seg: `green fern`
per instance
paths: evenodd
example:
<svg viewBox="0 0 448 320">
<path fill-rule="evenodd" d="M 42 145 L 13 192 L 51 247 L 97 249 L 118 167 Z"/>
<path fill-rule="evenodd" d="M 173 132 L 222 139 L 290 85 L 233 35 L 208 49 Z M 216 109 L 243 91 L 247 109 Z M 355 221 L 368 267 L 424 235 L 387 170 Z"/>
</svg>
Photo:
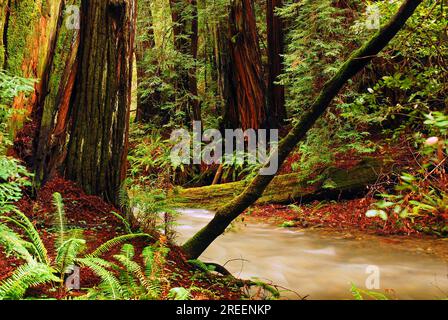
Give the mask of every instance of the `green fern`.
<svg viewBox="0 0 448 320">
<path fill-rule="evenodd" d="M 96 258 L 101 256 L 117 246 L 125 242 L 136 238 L 145 237 L 151 237 L 150 235 L 142 233 L 138 233 L 140 234 L 129 234 L 116 237 L 104 243 L 91 253 L 86 256 L 87 257 L 92 258 Z"/>
<path fill-rule="evenodd" d="M 79 263 L 91 269 L 95 274 L 101 278 L 102 282 L 100 286 L 103 292 L 107 294 L 110 298 L 115 300 L 122 298 L 123 293 L 123 289 L 119 281 L 112 272 L 105 268 L 114 266 L 113 264 L 101 259 L 92 257 L 88 257 L 75 260 Z"/>
<path fill-rule="evenodd" d="M 0 246 L 4 247 L 7 254 L 13 253 L 17 258 L 24 259 L 27 263 L 34 261 L 34 257 L 30 254 L 29 249 L 33 246 L 31 243 L 24 240 L 16 233 L 4 224 L 0 224 Z"/>
<path fill-rule="evenodd" d="M 350 290 L 355 300 L 365 300 L 365 298 L 367 298 L 373 300 L 390 300 L 390 298 L 386 295 L 379 292 L 368 290 L 364 290 L 359 288 L 353 283 L 351 284 L 351 288 Z"/>
<path fill-rule="evenodd" d="M 84 247 L 85 247 L 86 241 L 82 239 L 71 238 L 63 243 L 59 248 L 57 252 L 56 265 L 61 274 L 62 278 L 67 268 L 74 263 L 79 253 L 83 251 Z"/>
<path fill-rule="evenodd" d="M 122 222 L 124 226 L 127 233 L 132 234 L 133 232 L 130 224 L 123 216 L 116 212 L 112 211 L 111 212 L 112 216 L 113 215 Z"/>
<path fill-rule="evenodd" d="M 115 255 L 114 258 L 125 268 L 126 272 L 123 277 L 127 282 L 127 288 L 134 293 L 134 298 L 143 298 L 156 299 L 160 296 L 161 292 L 160 279 L 152 275 L 153 266 L 154 248 L 150 246 L 144 248 L 142 255 L 144 259 L 146 273 L 144 273 L 140 265 L 134 261 L 132 261 L 134 254 L 134 250 L 133 245 L 127 244 L 123 246 L 120 255 Z M 140 292 L 142 296 L 135 296 L 135 292 Z M 136 280 L 137 280 L 141 287 L 137 289 Z"/>
<path fill-rule="evenodd" d="M 153 272 L 154 256 L 155 249 L 152 247 L 150 246 L 143 248 L 142 255 L 145 266 L 145 276 L 149 278 L 153 276 Z"/>
<path fill-rule="evenodd" d="M 191 292 L 188 290 L 182 287 L 177 287 L 171 289 L 168 294 L 168 298 L 174 300 L 190 300 L 191 298 Z"/>
<path fill-rule="evenodd" d="M 54 274 L 55 270 L 47 265 L 36 262 L 32 262 L 21 266 L 16 269 L 13 275 L 0 284 L 0 300 L 9 299 L 19 299 L 23 297 L 27 289 L 27 288 L 51 282 L 56 282 L 60 281 Z"/>
<path fill-rule="evenodd" d="M 65 242 L 66 226 L 65 212 L 63 200 L 61 194 L 57 192 L 56 191 L 53 195 L 53 205 L 55 206 L 56 210 L 54 213 L 54 217 L 53 218 L 55 227 L 58 233 L 58 237 L 56 242 L 56 246 L 57 248 L 63 244 Z"/>
<path fill-rule="evenodd" d="M 37 230 L 33 224 L 28 218 L 25 214 L 16 209 L 15 208 L 12 212 L 17 218 L 2 216 L 1 215 L 0 219 L 10 222 L 14 224 L 21 229 L 22 229 L 32 243 L 32 246 L 39 261 L 40 262 L 50 266 L 50 261 L 47 250 Z"/>
</svg>

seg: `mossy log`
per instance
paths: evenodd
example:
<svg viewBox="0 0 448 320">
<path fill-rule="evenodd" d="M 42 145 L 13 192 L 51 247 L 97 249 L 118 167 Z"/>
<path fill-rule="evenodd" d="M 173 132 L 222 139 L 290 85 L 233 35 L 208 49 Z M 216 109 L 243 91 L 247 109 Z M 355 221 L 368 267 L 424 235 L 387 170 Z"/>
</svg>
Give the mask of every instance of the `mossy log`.
<svg viewBox="0 0 448 320">
<path fill-rule="evenodd" d="M 349 169 L 329 168 L 322 173 L 323 178 L 311 186 L 308 182 L 312 178 L 302 178 L 296 173 L 281 175 L 275 177 L 260 199 L 255 203 L 260 204 L 281 204 L 323 198 L 331 198 L 341 195 L 352 195 L 364 191 L 368 185 L 376 182 L 380 174 L 385 171 L 384 160 L 372 158 L 363 159 L 357 166 Z M 215 209 L 242 193 L 249 183 L 245 181 L 195 188 L 181 189 L 177 189 L 170 193 L 171 203 L 179 207 Z"/>
</svg>

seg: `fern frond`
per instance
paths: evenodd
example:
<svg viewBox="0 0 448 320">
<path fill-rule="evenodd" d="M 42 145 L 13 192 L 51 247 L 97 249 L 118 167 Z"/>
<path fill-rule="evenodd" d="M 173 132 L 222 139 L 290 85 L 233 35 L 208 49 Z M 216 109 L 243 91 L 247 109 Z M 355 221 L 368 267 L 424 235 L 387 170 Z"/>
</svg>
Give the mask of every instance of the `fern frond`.
<svg viewBox="0 0 448 320">
<path fill-rule="evenodd" d="M 16 209 L 12 211 L 16 216 L 19 223 L 18 225 L 25 233 L 33 245 L 35 249 L 37 257 L 39 261 L 45 264 L 50 265 L 50 261 L 47 250 L 37 230 L 33 224 L 28 218 L 27 216 L 20 211 Z"/>
<path fill-rule="evenodd" d="M 119 236 L 108 241 L 101 245 L 95 250 L 91 253 L 86 256 L 86 257 L 93 258 L 99 257 L 119 245 L 125 242 L 136 238 L 145 237 L 151 237 L 150 235 L 142 233 L 138 233 L 140 234 L 130 234 Z"/>
<path fill-rule="evenodd" d="M 147 278 L 148 278 L 152 277 L 153 273 L 153 267 L 155 250 L 152 246 L 148 246 L 144 248 L 142 252 L 143 261 L 145 265 L 145 274 Z"/>
<path fill-rule="evenodd" d="M 97 258 L 87 257 L 89 258 L 83 258 L 75 260 L 85 266 L 91 269 L 95 274 L 101 278 L 102 282 L 101 288 L 113 299 L 118 299 L 122 298 L 123 289 L 120 283 L 113 273 L 105 268 L 113 266 L 115 265 L 104 260 Z"/>
<path fill-rule="evenodd" d="M 84 239 L 71 238 L 63 243 L 57 250 L 56 265 L 61 274 L 63 275 L 68 266 L 73 265 L 74 261 L 80 252 L 84 249 L 86 242 Z"/>
<path fill-rule="evenodd" d="M 0 224 L 0 246 L 4 246 L 6 253 L 13 253 L 17 257 L 23 259 L 29 263 L 34 260 L 33 256 L 29 253 L 29 248 L 34 246 L 31 243 L 24 240 L 16 233 L 11 229 L 4 224 Z"/>
<path fill-rule="evenodd" d="M 113 215 L 122 222 L 125 228 L 126 232 L 129 232 L 127 233 L 131 234 L 133 233 L 130 225 L 128 221 L 123 216 L 116 212 L 112 211 L 111 212 L 112 216 Z"/>
<path fill-rule="evenodd" d="M 57 192 L 56 191 L 53 195 L 53 205 L 55 206 L 56 210 L 53 217 L 54 221 L 55 227 L 58 233 L 58 238 L 56 242 L 56 247 L 58 247 L 62 245 L 65 241 L 65 233 L 66 225 L 65 212 L 63 200 L 61 194 Z"/>
<path fill-rule="evenodd" d="M 128 210 L 130 206 L 130 201 L 129 197 L 128 190 L 129 179 L 125 179 L 121 185 L 119 189 L 118 195 L 118 199 L 120 207 L 126 209 L 124 210 Z"/>
<path fill-rule="evenodd" d="M 161 266 L 164 262 L 164 254 L 165 256 L 164 248 L 155 248 L 152 246 L 148 246 L 143 249 L 142 254 L 143 259 L 145 266 L 145 274 L 148 284 L 147 289 L 150 294 L 151 298 L 156 298 L 160 295 L 162 290 L 160 274 L 160 270 Z"/>
<path fill-rule="evenodd" d="M 0 284 L 0 300 L 9 299 L 19 299 L 23 297 L 28 288 L 53 281 L 57 282 L 60 281 L 54 274 L 55 270 L 45 264 L 36 262 L 32 262 L 21 266 L 15 270 L 15 271 L 10 277 Z"/>
<path fill-rule="evenodd" d="M 139 280 L 139 281 L 145 288 L 149 287 L 146 279 L 139 264 L 137 262 L 130 260 L 127 256 L 121 255 L 114 255 L 114 258 L 126 269 L 129 274 L 129 276 L 132 276 Z"/>
<path fill-rule="evenodd" d="M 175 287 L 177 288 L 173 288 L 169 291 L 168 296 L 169 299 L 178 300 L 189 300 L 191 299 L 191 295 L 190 291 L 182 287 Z"/>
</svg>

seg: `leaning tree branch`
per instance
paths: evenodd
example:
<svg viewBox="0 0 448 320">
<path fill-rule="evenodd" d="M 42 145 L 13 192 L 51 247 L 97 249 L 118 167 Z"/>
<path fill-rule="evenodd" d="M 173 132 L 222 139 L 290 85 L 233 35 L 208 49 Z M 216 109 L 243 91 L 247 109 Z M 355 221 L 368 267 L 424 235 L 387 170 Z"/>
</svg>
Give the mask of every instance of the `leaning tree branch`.
<svg viewBox="0 0 448 320">
<path fill-rule="evenodd" d="M 350 79 L 365 67 L 379 52 L 383 50 L 402 28 L 415 11 L 422 0 L 406 0 L 392 19 L 383 27 L 365 44 L 351 55 L 349 59 L 342 65 L 335 76 L 327 82 L 319 95 L 308 111 L 304 113 L 301 119 L 281 142 L 277 150 L 272 153 L 271 160 L 278 156 L 279 168 L 298 143 L 304 139 L 309 131 L 324 113 L 346 83 Z M 222 234 L 229 225 L 235 219 L 261 196 L 275 175 L 262 175 L 258 174 L 243 192 L 243 193 L 219 209 L 212 220 L 183 245 L 183 249 L 189 258 L 198 258 L 217 237 Z"/>
</svg>

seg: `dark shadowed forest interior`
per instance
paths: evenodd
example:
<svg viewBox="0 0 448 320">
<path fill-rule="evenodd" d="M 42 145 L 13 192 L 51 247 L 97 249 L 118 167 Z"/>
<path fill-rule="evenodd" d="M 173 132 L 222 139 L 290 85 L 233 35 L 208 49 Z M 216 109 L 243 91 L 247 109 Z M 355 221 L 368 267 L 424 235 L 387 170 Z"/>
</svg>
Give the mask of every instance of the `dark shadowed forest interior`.
<svg viewBox="0 0 448 320">
<path fill-rule="evenodd" d="M 0 299 L 119 300 L 182 300 L 351 299 L 355 300 L 448 299 L 448 1 L 439 0 L 0 0 Z"/>
</svg>

